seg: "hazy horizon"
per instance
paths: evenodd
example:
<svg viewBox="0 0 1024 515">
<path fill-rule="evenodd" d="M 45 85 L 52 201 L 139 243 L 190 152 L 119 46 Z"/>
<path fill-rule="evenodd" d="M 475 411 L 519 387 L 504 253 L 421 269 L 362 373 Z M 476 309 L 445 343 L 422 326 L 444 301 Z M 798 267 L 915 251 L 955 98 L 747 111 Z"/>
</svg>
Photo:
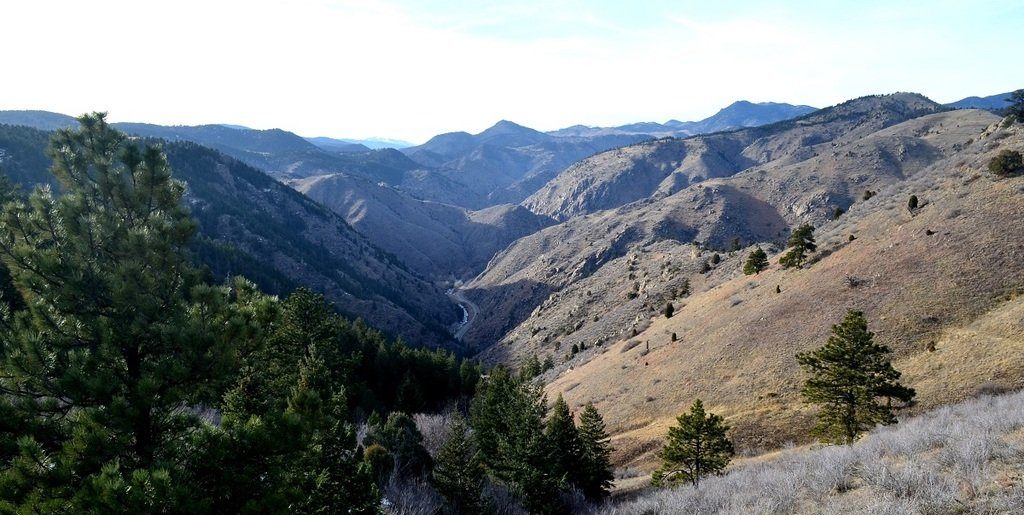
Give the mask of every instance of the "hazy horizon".
<svg viewBox="0 0 1024 515">
<path fill-rule="evenodd" d="M 421 143 L 435 134 L 455 131 L 480 132 L 503 118 L 545 132 L 574 125 L 611 126 L 637 122 L 704 119 L 736 100 L 827 106 L 868 94 L 913 91 L 942 103 L 1014 90 L 1024 84 L 1024 73 L 1012 64 L 1024 50 L 1024 43 L 1011 36 L 1024 19 L 1024 5 L 1010 2 L 868 2 L 826 6 L 800 0 L 781 7 L 745 2 L 727 7 L 694 2 L 507 2 L 447 0 L 424 6 L 410 0 L 227 1 L 209 5 L 193 0 L 143 5 L 120 0 L 89 3 L 47 0 L 3 6 L 0 13 L 13 22 L 0 36 L 0 44 L 13 49 L 2 64 L 11 80 L 0 82 L 2 109 L 39 109 L 73 115 L 96 110 L 109 111 L 111 120 L 177 125 L 234 124 L 260 129 L 281 128 L 303 135 L 353 139 L 386 138 Z"/>
</svg>

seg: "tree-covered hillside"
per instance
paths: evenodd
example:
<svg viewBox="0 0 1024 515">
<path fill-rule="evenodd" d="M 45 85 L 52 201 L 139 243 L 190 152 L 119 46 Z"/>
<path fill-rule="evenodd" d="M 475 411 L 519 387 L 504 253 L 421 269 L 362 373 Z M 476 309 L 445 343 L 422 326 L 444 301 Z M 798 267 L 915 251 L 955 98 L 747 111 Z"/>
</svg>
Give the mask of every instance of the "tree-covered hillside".
<svg viewBox="0 0 1024 515">
<path fill-rule="evenodd" d="M 267 292 L 285 294 L 302 284 L 328 296 L 346 315 L 361 317 L 392 335 L 398 335 L 414 345 L 446 345 L 449 339 L 445 326 L 459 317 L 458 310 L 439 289 L 406 269 L 395 257 L 373 246 L 338 216 L 290 188 L 279 183 L 258 170 L 208 148 L 188 142 L 162 144 L 176 179 L 187 183 L 183 201 L 199 225 L 199 236 L 189 246 L 216 279 L 241 273 L 255 281 Z M 49 133 L 21 126 L 0 126 L 0 171 L 26 191 L 36 184 L 49 184 L 60 190 L 48 168 L 50 161 L 44 152 Z"/>
</svg>

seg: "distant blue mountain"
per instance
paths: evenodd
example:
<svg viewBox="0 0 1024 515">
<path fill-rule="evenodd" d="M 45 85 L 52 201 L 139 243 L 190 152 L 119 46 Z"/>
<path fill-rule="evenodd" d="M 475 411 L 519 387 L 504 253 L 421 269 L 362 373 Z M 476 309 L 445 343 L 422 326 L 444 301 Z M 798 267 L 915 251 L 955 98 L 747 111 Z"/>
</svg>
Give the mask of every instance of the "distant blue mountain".
<svg viewBox="0 0 1024 515">
<path fill-rule="evenodd" d="M 553 136 L 591 136 L 615 134 L 645 134 L 653 136 L 674 136 L 681 137 L 747 127 L 764 125 L 798 117 L 818 109 L 811 106 L 769 102 L 755 103 L 740 100 L 722 109 L 714 115 L 703 120 L 686 122 L 675 120 L 671 120 L 663 124 L 654 122 L 643 122 L 613 127 L 590 127 L 578 125 L 550 132 Z"/>
<path fill-rule="evenodd" d="M 338 152 L 354 152 L 389 148 L 398 149 L 411 147 L 413 144 L 402 140 L 383 138 L 353 139 L 342 139 L 326 137 L 306 137 L 305 139 L 317 146 L 326 150 Z"/>
<path fill-rule="evenodd" d="M 45 111 L 37 110 L 9 110 L 7 111 L 0 111 L 0 124 L 32 127 L 41 130 L 48 131 L 52 131 L 63 128 L 72 128 L 78 126 L 78 121 L 73 117 L 67 115 Z"/>
<path fill-rule="evenodd" d="M 998 94 L 984 97 L 972 96 L 944 105 L 959 109 L 973 109 L 1000 110 L 1008 107 L 1008 100 L 1011 94 L 1010 92 Z"/>
</svg>

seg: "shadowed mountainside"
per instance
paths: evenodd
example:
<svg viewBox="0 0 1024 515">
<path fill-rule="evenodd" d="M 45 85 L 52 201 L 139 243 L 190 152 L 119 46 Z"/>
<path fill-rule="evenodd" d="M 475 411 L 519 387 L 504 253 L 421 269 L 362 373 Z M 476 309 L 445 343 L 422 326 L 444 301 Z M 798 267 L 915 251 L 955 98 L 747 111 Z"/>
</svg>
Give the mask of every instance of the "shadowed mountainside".
<svg viewBox="0 0 1024 515">
<path fill-rule="evenodd" d="M 233 274 L 244 273 L 271 293 L 286 293 L 300 284 L 325 293 L 348 315 L 362 318 L 391 334 L 401 336 L 411 343 L 436 346 L 450 343 L 445 327 L 459 317 L 458 310 L 437 287 L 411 272 L 393 256 L 374 246 L 341 218 L 292 189 L 275 181 L 260 171 L 216 151 L 188 142 L 177 142 L 164 147 L 176 178 L 187 183 L 185 201 L 199 225 L 199 235 L 193 247 L 199 261 L 209 267 L 216 281 Z M 43 154 L 50 134 L 26 127 L 0 126 L 0 171 L 27 189 L 39 183 L 53 184 L 48 158 Z"/>
<path fill-rule="evenodd" d="M 469 278 L 479 273 L 495 253 L 520 237 L 533 233 L 551 224 L 552 220 L 537 215 L 518 205 L 499 205 L 475 212 L 451 205 L 414 199 L 391 187 L 344 174 L 314 177 L 292 182 L 294 188 L 338 213 L 376 245 L 398 256 L 411 268 L 424 276 L 451 279 Z"/>
</svg>

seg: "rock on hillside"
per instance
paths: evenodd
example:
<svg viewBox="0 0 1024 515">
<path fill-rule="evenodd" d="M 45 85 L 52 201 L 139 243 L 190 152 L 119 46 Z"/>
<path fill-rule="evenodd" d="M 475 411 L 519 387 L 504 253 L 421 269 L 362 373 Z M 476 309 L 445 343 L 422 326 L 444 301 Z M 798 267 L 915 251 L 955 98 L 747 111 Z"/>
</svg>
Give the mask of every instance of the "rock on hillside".
<svg viewBox="0 0 1024 515">
<path fill-rule="evenodd" d="M 798 118 L 765 126 L 695 137 L 684 140 L 664 139 L 605 152 L 579 162 L 566 169 L 522 203 L 532 211 L 560 220 L 615 207 L 659 193 L 671 194 L 694 183 L 711 178 L 730 176 L 755 166 L 771 163 L 784 164 L 805 160 L 826 150 L 838 138 L 851 140 L 916 117 L 947 109 L 919 95 L 902 93 L 893 95 L 860 98 Z"/>
<path fill-rule="evenodd" d="M 516 239 L 541 229 L 551 223 L 550 219 L 536 215 L 522 207 L 513 205 L 496 206 L 480 212 L 472 212 L 460 207 L 415 199 L 396 189 L 361 178 L 343 174 L 307 178 L 293 183 L 293 187 L 336 212 L 377 246 L 388 251 L 423 276 L 447 279 L 472 277 L 481 271 L 493 255 Z"/>
</svg>

